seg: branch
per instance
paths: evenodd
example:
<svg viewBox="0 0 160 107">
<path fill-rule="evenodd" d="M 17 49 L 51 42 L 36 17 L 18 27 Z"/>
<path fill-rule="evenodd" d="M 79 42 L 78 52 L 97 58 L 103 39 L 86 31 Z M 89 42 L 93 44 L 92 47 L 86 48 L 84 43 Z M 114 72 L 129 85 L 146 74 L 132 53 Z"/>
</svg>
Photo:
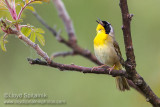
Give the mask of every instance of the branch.
<svg viewBox="0 0 160 107">
<path fill-rule="evenodd" d="M 72 22 L 68 13 L 62 1 L 60 0 L 53 0 L 53 4 L 54 3 L 57 10 L 61 19 L 63 20 L 65 27 L 69 37 L 69 41 L 76 43 L 77 41 L 75 34 L 74 28 Z"/>
<path fill-rule="evenodd" d="M 52 32 L 52 33 L 56 38 L 58 41 L 64 44 L 70 48 L 73 50 L 71 51 L 75 51 L 73 52 L 84 57 L 87 59 L 88 59 L 92 62 L 93 62 L 98 65 L 102 65 L 101 64 L 93 54 L 88 50 L 86 50 L 82 48 L 75 42 L 73 42 L 69 40 L 68 41 L 63 38 L 60 34 L 56 32 L 56 30 L 47 25 L 45 21 L 35 12 L 32 13 L 35 15 L 35 16 L 41 23 L 43 25 L 51 32 Z"/>
<path fill-rule="evenodd" d="M 136 65 L 134 51 L 132 43 L 132 40 L 130 28 L 130 23 L 133 16 L 132 14 L 129 14 L 127 2 L 127 0 L 120 0 L 120 6 L 122 14 L 123 24 L 122 28 L 124 37 L 125 48 L 126 52 L 127 59 L 126 64 L 127 62 L 128 67 L 127 69 L 131 68 L 130 66 L 132 66 L 132 68 L 133 69 L 137 68 L 136 67 Z M 134 70 L 127 70 L 130 72 L 134 73 L 136 71 Z"/>
<path fill-rule="evenodd" d="M 54 62 L 49 63 L 49 64 L 44 61 L 43 61 L 39 59 L 34 59 L 36 60 L 28 58 L 26 59 L 30 62 L 29 63 L 33 65 L 33 64 L 37 64 L 41 65 L 48 66 L 52 67 L 57 68 L 61 71 L 66 71 L 64 70 L 72 71 L 76 71 L 86 73 L 102 74 L 106 74 L 111 75 L 114 77 L 119 76 L 123 76 L 127 78 L 128 78 L 128 76 L 126 72 L 122 70 L 112 70 L 112 71 L 111 73 L 108 66 L 104 68 L 96 68 L 92 67 L 94 68 L 84 67 L 72 64 L 71 65 L 61 64 Z"/>
<path fill-rule="evenodd" d="M 112 72 L 110 72 L 109 68 L 111 68 L 107 66 L 104 68 L 94 68 L 96 67 L 91 68 L 79 66 L 72 64 L 70 65 L 55 63 L 56 62 L 48 63 L 39 59 L 34 59 L 36 60 L 28 58 L 27 59 L 31 65 L 38 64 L 38 65 L 49 66 L 55 68 L 57 68 L 61 71 L 66 71 L 67 69 L 68 73 L 70 71 L 74 71 L 86 73 L 101 74 L 105 74 L 112 75 L 114 77 L 119 76 L 123 76 L 127 78 L 128 78 L 128 82 L 130 86 L 142 94 L 143 94 L 139 88 L 130 80 L 129 81 L 129 77 L 127 73 L 125 72 L 127 71 L 119 70 L 112 70 Z"/>
<path fill-rule="evenodd" d="M 17 31 L 16 35 L 17 35 L 19 39 L 20 39 L 26 43 L 36 51 L 38 55 L 39 55 L 46 60 L 47 63 L 51 63 L 52 62 L 48 55 L 46 54 L 48 53 L 46 53 L 40 48 L 38 44 L 36 44 L 33 42 L 19 31 Z M 13 30 L 13 29 L 12 28 L 12 30 Z"/>
<path fill-rule="evenodd" d="M 123 23 L 123 27 L 122 27 L 124 38 L 125 47 L 127 59 L 125 66 L 127 73 L 129 73 L 130 77 L 133 82 L 141 91 L 146 98 L 147 101 L 151 103 L 154 107 L 160 107 L 160 100 L 151 89 L 149 86 L 144 80 L 136 71 L 136 63 L 135 59 L 134 50 L 133 48 L 131 35 L 130 26 L 131 19 L 133 15 L 129 14 L 127 2 L 127 0 L 120 0 L 120 6 L 122 15 Z"/>
<path fill-rule="evenodd" d="M 6 5 L 11 15 L 14 20 L 17 20 L 17 17 L 15 5 L 15 1 L 12 0 L 10 4 L 7 0 L 5 0 Z M 12 6 L 9 5 L 12 4 Z"/>
</svg>

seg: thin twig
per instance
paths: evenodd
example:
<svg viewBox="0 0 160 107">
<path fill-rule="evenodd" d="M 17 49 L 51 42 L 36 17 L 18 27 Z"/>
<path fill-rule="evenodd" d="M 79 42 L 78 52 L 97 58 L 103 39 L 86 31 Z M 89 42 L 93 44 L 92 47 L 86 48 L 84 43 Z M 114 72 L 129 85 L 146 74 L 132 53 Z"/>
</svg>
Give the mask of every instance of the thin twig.
<svg viewBox="0 0 160 107">
<path fill-rule="evenodd" d="M 71 20 L 69 15 L 62 1 L 60 0 L 53 0 L 53 2 L 58 12 L 60 17 L 63 21 L 67 32 L 69 37 L 69 41 L 73 42 L 77 42 L 77 40 L 75 34 L 74 28 L 72 22 L 72 20 Z"/>
<path fill-rule="evenodd" d="M 31 0 L 23 6 L 20 11 L 18 15 L 18 19 L 22 18 L 21 17 L 21 15 L 24 9 L 30 4 L 36 0 Z"/>
<path fill-rule="evenodd" d="M 74 55 L 75 55 L 77 54 L 73 51 L 69 51 L 67 52 L 60 52 L 54 53 L 51 55 L 51 59 L 62 56 L 63 57 Z"/>
<path fill-rule="evenodd" d="M 57 33 L 54 29 L 49 26 L 48 27 L 48 23 L 47 25 L 46 22 L 35 12 L 37 11 L 33 12 L 32 12 L 35 16 L 41 23 L 43 25 L 51 32 L 52 32 L 52 33 L 55 37 L 57 34 Z"/>
</svg>

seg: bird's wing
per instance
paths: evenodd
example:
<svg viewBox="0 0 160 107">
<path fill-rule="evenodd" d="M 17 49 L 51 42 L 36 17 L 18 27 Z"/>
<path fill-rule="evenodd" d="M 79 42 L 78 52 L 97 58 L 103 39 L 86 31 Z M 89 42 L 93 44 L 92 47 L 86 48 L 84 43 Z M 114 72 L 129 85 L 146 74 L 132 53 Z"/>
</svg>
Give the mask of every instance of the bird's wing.
<svg viewBox="0 0 160 107">
<path fill-rule="evenodd" d="M 123 67 L 124 67 L 124 58 L 123 60 L 122 56 L 118 43 L 115 41 L 113 42 L 114 48 L 119 58 L 119 60 Z"/>
</svg>

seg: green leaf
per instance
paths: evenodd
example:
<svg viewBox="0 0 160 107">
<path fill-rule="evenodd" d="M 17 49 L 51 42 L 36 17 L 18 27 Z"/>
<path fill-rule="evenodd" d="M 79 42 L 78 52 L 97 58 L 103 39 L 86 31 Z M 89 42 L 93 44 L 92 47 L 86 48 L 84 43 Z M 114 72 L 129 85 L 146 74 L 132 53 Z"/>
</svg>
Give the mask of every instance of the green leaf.
<svg viewBox="0 0 160 107">
<path fill-rule="evenodd" d="M 20 19 L 12 21 L 12 25 L 16 24 L 17 22 L 19 24 L 23 22 L 23 19 Z"/>
<path fill-rule="evenodd" d="M 20 3 L 20 6 L 23 7 L 24 7 L 24 3 Z"/>
<path fill-rule="evenodd" d="M 2 41 L 1 43 L 0 46 L 1 44 L 1 48 L 5 53 L 7 51 L 5 45 L 4 41 L 3 43 Z"/>
<path fill-rule="evenodd" d="M 45 31 L 44 30 L 40 28 L 36 28 L 35 31 L 39 33 L 45 33 Z"/>
<path fill-rule="evenodd" d="M 39 33 L 36 33 L 38 41 L 39 41 L 42 46 L 46 45 L 45 44 L 45 41 L 44 36 Z"/>
<path fill-rule="evenodd" d="M 30 1 L 26 0 L 25 0 L 26 4 Z"/>
<path fill-rule="evenodd" d="M 36 39 L 36 35 L 34 31 L 32 32 L 31 33 L 30 40 L 35 43 Z"/>
<path fill-rule="evenodd" d="M 40 28 L 36 28 L 32 26 L 31 28 L 31 25 L 28 25 L 28 27 L 21 28 L 23 29 L 21 30 L 24 35 L 28 37 L 29 37 L 30 34 L 30 40 L 35 43 L 36 39 L 37 37 L 37 39 L 42 46 L 46 45 L 45 44 L 45 40 L 43 35 L 41 34 L 46 32 L 44 30 Z"/>
<path fill-rule="evenodd" d="M 33 28 L 35 27 L 29 24 L 27 24 L 28 27 Z"/>
<path fill-rule="evenodd" d="M 6 52 L 7 51 L 5 45 L 8 41 L 3 39 L 4 36 L 2 36 L 1 35 L 0 40 L 1 49 Z"/>
<path fill-rule="evenodd" d="M 0 7 L 0 10 L 9 10 L 5 7 Z"/>
<path fill-rule="evenodd" d="M 29 27 L 28 29 L 25 36 L 28 37 L 31 33 L 31 29 Z"/>
<path fill-rule="evenodd" d="M 26 9 L 28 9 L 34 12 L 35 12 L 35 11 L 34 7 L 30 6 L 27 6 Z"/>
<path fill-rule="evenodd" d="M 49 2 L 51 0 L 34 0 L 37 1 Z"/>
<path fill-rule="evenodd" d="M 27 27 L 23 27 L 21 30 L 21 31 L 26 37 L 30 37 L 29 36 L 31 33 L 31 28 Z"/>
<path fill-rule="evenodd" d="M 0 10 L 8 10 L 3 1 L 0 0 Z"/>
<path fill-rule="evenodd" d="M 31 3 L 34 4 L 34 3 L 37 4 L 42 4 L 42 2 L 40 1 L 35 1 Z"/>
</svg>

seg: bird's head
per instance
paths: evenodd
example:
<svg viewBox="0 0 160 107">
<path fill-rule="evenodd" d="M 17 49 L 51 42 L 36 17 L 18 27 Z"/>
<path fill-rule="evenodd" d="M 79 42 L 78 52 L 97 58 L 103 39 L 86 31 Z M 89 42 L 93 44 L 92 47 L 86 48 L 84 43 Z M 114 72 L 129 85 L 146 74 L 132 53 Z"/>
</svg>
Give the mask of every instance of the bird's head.
<svg viewBox="0 0 160 107">
<path fill-rule="evenodd" d="M 108 34 L 109 34 L 113 33 L 113 29 L 110 23 L 106 21 L 103 21 L 98 18 L 99 19 L 95 21 L 98 23 L 96 30 L 98 32 L 102 32 Z"/>
</svg>

